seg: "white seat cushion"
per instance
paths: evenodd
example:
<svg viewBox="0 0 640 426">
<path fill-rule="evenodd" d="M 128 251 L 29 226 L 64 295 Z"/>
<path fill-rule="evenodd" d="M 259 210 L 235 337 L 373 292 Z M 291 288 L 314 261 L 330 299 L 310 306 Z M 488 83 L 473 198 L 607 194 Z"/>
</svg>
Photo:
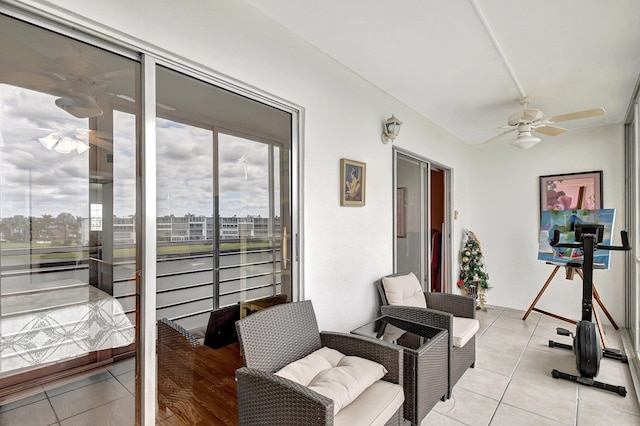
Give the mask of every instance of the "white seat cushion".
<svg viewBox="0 0 640 426">
<path fill-rule="evenodd" d="M 402 405 L 405 399 L 403 389 L 401 385 L 396 384 L 380 380 L 376 382 L 369 387 L 355 400 L 350 404 L 342 409 L 334 418 L 334 426 L 381 426 L 385 424 Z"/>
<path fill-rule="evenodd" d="M 296 382 L 309 388 L 322 395 L 334 400 L 334 415 L 354 401 L 373 384 L 384 376 L 388 372 L 383 365 L 370 360 L 354 356 L 346 356 L 338 351 L 324 347 L 303 358 L 287 365 L 274 374 Z"/>
<path fill-rule="evenodd" d="M 387 300 L 389 305 L 404 306 L 408 306 L 426 308 L 427 306 L 425 297 L 419 281 L 413 272 L 406 275 L 391 277 L 386 277 L 382 278 L 382 283 Z"/>
<path fill-rule="evenodd" d="M 479 329 L 479 322 L 477 319 L 460 317 L 455 317 L 454 315 L 453 319 L 452 342 L 454 347 L 463 347 L 476 333 Z"/>
</svg>

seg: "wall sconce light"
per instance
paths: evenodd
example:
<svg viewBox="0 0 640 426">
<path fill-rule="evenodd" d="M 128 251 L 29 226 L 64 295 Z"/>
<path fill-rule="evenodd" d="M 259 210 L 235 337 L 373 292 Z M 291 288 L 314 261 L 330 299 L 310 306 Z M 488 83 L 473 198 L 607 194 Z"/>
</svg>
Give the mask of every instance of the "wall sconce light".
<svg viewBox="0 0 640 426">
<path fill-rule="evenodd" d="M 393 115 L 384 122 L 383 127 L 382 140 L 384 144 L 388 143 L 389 141 L 393 142 L 399 133 L 402 122 L 397 119 L 394 115 Z"/>
</svg>

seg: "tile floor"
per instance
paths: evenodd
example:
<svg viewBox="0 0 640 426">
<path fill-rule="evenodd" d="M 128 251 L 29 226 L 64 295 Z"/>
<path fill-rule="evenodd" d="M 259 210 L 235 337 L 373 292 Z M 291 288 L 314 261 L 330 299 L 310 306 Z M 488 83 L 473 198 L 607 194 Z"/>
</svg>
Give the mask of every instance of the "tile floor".
<svg viewBox="0 0 640 426">
<path fill-rule="evenodd" d="M 481 324 L 477 342 L 476 367 L 467 371 L 454 388 L 453 397 L 445 402 L 439 402 L 424 420 L 421 425 L 489 425 L 493 426 L 504 425 L 578 425 L 640 425 L 640 409 L 628 365 L 612 359 L 602 359 L 597 380 L 607 383 L 625 386 L 628 393 L 626 397 L 621 397 L 617 394 L 568 381 L 551 378 L 552 369 L 576 375 L 575 358 L 574 352 L 556 348 L 549 348 L 548 340 L 571 344 L 571 337 L 556 335 L 555 327 L 562 327 L 574 331 L 576 326 L 533 311 L 526 321 L 522 321 L 523 311 L 488 306 L 487 312 L 477 310 L 477 317 Z M 608 347 L 622 348 L 622 340 L 613 327 L 604 324 Z"/>
<path fill-rule="evenodd" d="M 640 425 L 640 409 L 628 366 L 615 360 L 605 359 L 601 361 L 598 380 L 627 387 L 628 394 L 624 398 L 613 393 L 580 385 L 569 381 L 553 379 L 550 373 L 553 368 L 570 373 L 575 372 L 575 357 L 571 351 L 548 347 L 548 339 L 570 344 L 570 338 L 556 335 L 555 328 L 559 326 L 574 329 L 570 324 L 534 312 L 522 322 L 523 311 L 492 307 L 485 312 L 479 310 L 476 315 L 481 324 L 477 342 L 477 355 L 476 368 L 468 370 L 455 387 L 452 398 L 445 402 L 439 402 L 421 425 L 492 425 L 575 425 Z M 124 426 L 130 424 L 134 407 L 134 359 L 130 358 L 108 367 L 35 390 L 26 395 L 17 396 L 0 402 L 0 425 L 40 426 L 59 425 L 111 425 Z M 622 343 L 618 334 L 611 326 L 606 326 L 609 347 L 622 348 Z M 172 425 L 179 423 L 171 416 L 157 419 L 157 424 Z"/>
<path fill-rule="evenodd" d="M 113 425 L 124 426 L 133 423 L 135 384 L 135 358 L 129 358 L 108 366 L 89 371 L 80 375 L 37 388 L 25 393 L 0 401 L 0 425 L 33 426 L 55 426 Z"/>
</svg>

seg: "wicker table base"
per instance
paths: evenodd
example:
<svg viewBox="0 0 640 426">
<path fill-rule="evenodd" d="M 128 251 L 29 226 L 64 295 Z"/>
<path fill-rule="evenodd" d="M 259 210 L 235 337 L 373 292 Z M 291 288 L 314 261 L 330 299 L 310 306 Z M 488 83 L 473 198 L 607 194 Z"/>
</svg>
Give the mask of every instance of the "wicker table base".
<svg viewBox="0 0 640 426">
<path fill-rule="evenodd" d="M 354 334 L 372 337 L 391 342 L 402 347 L 404 351 L 404 375 L 403 379 L 405 396 L 404 411 L 404 418 L 414 425 L 419 425 L 437 402 L 446 396 L 448 388 L 448 331 L 441 329 L 423 325 L 387 316 L 383 316 L 350 332 Z"/>
</svg>

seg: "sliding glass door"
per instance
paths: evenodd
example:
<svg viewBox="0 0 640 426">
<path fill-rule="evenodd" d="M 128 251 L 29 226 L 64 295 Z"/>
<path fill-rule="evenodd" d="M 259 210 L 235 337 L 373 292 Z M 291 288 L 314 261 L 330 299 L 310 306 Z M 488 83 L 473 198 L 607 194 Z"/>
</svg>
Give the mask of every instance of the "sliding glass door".
<svg viewBox="0 0 640 426">
<path fill-rule="evenodd" d="M 240 135 L 218 132 L 219 194 L 219 216 L 221 225 L 219 242 L 220 266 L 219 306 L 224 307 L 244 301 L 284 294 L 291 298 L 291 285 L 288 264 L 287 242 L 282 243 L 284 238 L 288 238 L 287 231 L 290 227 L 288 197 L 280 197 L 290 191 L 286 188 L 288 164 L 288 144 L 272 143 Z"/>
<path fill-rule="evenodd" d="M 394 272 L 399 273 L 413 272 L 420 281 L 425 291 L 444 292 L 450 291 L 450 281 L 451 261 L 446 249 L 450 247 L 449 214 L 448 196 L 449 192 L 450 170 L 434 164 L 424 159 L 409 153 L 394 150 L 395 186 L 395 204 L 394 215 L 395 219 Z"/>
<path fill-rule="evenodd" d="M 417 159 L 401 153 L 396 153 L 396 217 L 395 272 L 400 273 L 406 273 L 413 272 L 418 278 L 425 289 L 429 289 L 430 273 L 427 267 L 427 260 L 430 256 L 430 251 L 428 229 L 429 220 L 428 215 L 428 165 Z"/>
<path fill-rule="evenodd" d="M 157 319 L 169 318 L 190 331 L 206 327 L 212 311 L 246 301 L 283 294 L 292 300 L 287 247 L 291 244 L 288 233 L 291 228 L 289 176 L 291 115 L 165 67 L 157 66 L 157 123 Z"/>
<path fill-rule="evenodd" d="M 637 97 L 631 121 L 626 127 L 626 138 L 625 151 L 627 184 L 626 189 L 627 211 L 626 228 L 629 233 L 630 242 L 632 249 L 627 256 L 627 274 L 626 281 L 627 285 L 626 300 L 626 322 L 633 352 L 627 355 L 635 361 L 631 364 L 636 368 L 636 372 L 640 374 L 640 246 L 640 209 L 638 205 L 640 198 L 640 122 L 640 108 Z"/>
<path fill-rule="evenodd" d="M 136 189 L 138 140 L 138 122 L 134 106 L 138 98 L 139 62 L 5 16 L 0 14 L 0 178 L 0 399 L 5 400 L 20 391 L 38 386 L 45 390 L 35 405 L 15 408 L 4 406 L 1 422 L 22 417 L 38 418 L 45 425 L 59 421 L 90 422 L 85 413 L 93 409 L 119 423 L 134 424 L 134 357 L 136 353 L 136 308 L 139 295 L 136 286 L 136 234 L 139 228 Z M 100 379 L 82 382 L 74 387 L 59 387 L 54 380 L 90 370 Z"/>
<path fill-rule="evenodd" d="M 296 110 L 275 108 L 270 98 L 211 77 L 205 72 L 177 65 L 175 61 L 144 56 L 74 33 L 78 37 L 109 50 L 0 14 L 0 223 L 0 402 L 0 423 L 38 417 L 42 424 L 64 423 L 93 424 L 97 418 L 117 424 L 153 423 L 155 415 L 155 320 L 168 317 L 187 329 L 205 328 L 211 312 L 242 302 L 277 295 L 297 299 L 292 263 L 294 192 L 292 158 Z M 33 396 L 34 389 L 41 389 L 37 396 L 24 401 L 22 390 Z M 155 99 L 151 111 L 142 100 Z M 148 245 L 149 228 L 156 241 Z M 39 19 L 16 14 L 37 24 Z M 67 31 L 47 21 L 47 27 Z M 227 381 L 234 390 L 232 374 Z"/>
</svg>

